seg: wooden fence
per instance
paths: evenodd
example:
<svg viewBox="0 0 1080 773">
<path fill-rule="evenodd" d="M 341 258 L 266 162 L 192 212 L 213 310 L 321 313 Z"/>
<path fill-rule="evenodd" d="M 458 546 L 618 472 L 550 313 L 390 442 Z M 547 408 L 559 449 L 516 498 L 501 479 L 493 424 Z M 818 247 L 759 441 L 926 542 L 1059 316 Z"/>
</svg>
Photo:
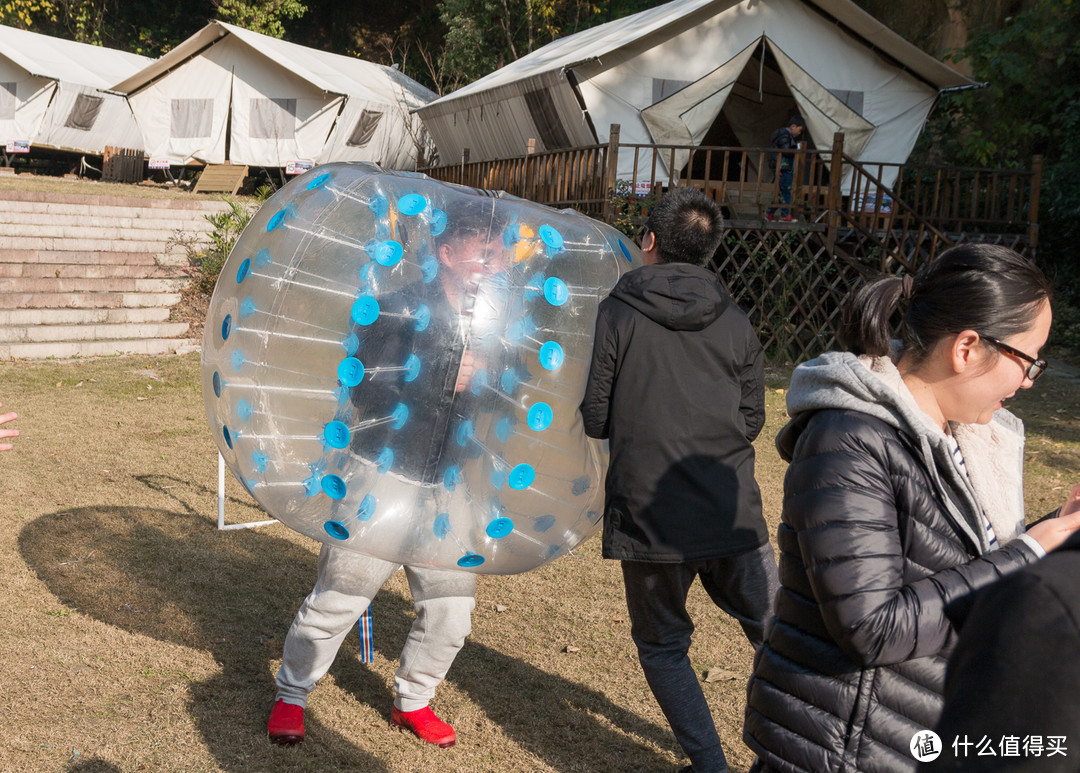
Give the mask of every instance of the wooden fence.
<svg viewBox="0 0 1080 773">
<path fill-rule="evenodd" d="M 102 180 L 109 182 L 137 183 L 144 179 L 144 153 L 140 150 L 105 146 L 103 155 Z"/>
<path fill-rule="evenodd" d="M 843 135 L 836 135 L 831 149 L 795 149 L 791 209 L 798 223 L 774 222 L 764 216 L 778 201 L 778 185 L 769 163 L 776 150 L 755 148 L 620 144 L 618 125 L 612 125 L 610 143 L 490 161 L 461 163 L 421 170 L 438 179 L 484 189 L 497 189 L 558 208 L 572 207 L 634 234 L 660 193 L 676 186 L 695 186 L 723 207 L 727 234 L 712 263 L 738 303 L 749 315 L 767 351 L 775 358 L 798 362 L 835 346 L 834 332 L 844 301 L 855 287 L 876 275 L 912 273 L 949 246 L 962 241 L 993 241 L 1033 256 L 1037 243 L 1040 160 L 1029 170 L 929 168 L 860 162 L 843 153 Z M 833 174 L 838 159 L 842 174 Z"/>
</svg>

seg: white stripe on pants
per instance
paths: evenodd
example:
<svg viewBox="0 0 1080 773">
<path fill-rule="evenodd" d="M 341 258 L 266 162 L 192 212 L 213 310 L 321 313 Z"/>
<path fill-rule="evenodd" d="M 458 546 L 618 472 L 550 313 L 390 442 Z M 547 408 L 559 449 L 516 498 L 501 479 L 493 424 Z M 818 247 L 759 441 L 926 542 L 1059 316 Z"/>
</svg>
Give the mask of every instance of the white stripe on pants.
<svg viewBox="0 0 1080 773">
<path fill-rule="evenodd" d="M 305 707 L 308 695 L 330 667 L 342 642 L 381 587 L 401 565 L 324 544 L 319 557 L 317 583 L 297 613 L 285 641 L 282 664 L 276 678 L 277 698 L 291 704 Z M 413 566 L 404 566 L 413 598 L 416 616 L 400 656 L 400 663 L 394 679 L 395 705 L 401 712 L 419 710 L 428 704 L 471 630 L 471 613 L 474 608 L 476 576 L 470 573 Z"/>
</svg>

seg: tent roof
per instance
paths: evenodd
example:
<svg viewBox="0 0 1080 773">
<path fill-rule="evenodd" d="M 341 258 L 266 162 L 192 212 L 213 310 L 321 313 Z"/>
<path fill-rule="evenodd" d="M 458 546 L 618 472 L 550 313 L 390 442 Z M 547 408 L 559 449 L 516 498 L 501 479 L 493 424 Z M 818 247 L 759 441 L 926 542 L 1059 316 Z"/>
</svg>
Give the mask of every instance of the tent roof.
<svg viewBox="0 0 1080 773">
<path fill-rule="evenodd" d="M 392 68 L 351 57 L 321 51 L 267 36 L 219 21 L 213 21 L 157 60 L 112 87 L 116 91 L 129 94 L 139 90 L 227 35 L 232 34 L 257 54 L 276 63 L 325 92 L 384 101 L 396 101 L 403 96 L 411 107 L 422 105 L 434 98 L 434 93 Z"/>
<path fill-rule="evenodd" d="M 113 49 L 73 41 L 0 25 L 0 54 L 35 76 L 92 87 L 106 89 L 119 79 L 127 77 L 152 62 L 150 58 Z"/>
<path fill-rule="evenodd" d="M 675 25 L 691 14 L 707 17 L 721 13 L 739 4 L 742 0 L 674 0 L 663 5 L 561 38 L 432 103 L 439 104 L 515 82 L 542 72 L 561 69 L 604 56 L 655 33 L 670 25 Z M 849 0 L 802 0 L 833 20 L 869 45 L 879 50 L 939 90 L 949 88 L 977 85 L 972 81 L 910 43 Z"/>
</svg>

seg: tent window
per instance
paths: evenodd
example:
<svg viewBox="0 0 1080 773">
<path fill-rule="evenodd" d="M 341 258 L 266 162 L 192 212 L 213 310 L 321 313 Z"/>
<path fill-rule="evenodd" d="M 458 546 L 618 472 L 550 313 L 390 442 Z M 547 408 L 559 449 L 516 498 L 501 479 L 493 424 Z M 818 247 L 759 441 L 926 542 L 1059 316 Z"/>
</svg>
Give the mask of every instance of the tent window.
<svg viewBox="0 0 1080 773">
<path fill-rule="evenodd" d="M 547 90 L 534 90 L 524 94 L 526 104 L 533 122 L 546 149 L 551 150 L 569 147 L 570 143 L 569 137 L 561 123 L 551 95 Z"/>
<path fill-rule="evenodd" d="M 249 125 L 248 137 L 259 139 L 291 139 L 295 137 L 296 98 L 254 98 L 250 100 Z"/>
<path fill-rule="evenodd" d="M 652 100 L 651 104 L 655 104 L 659 102 L 684 88 L 692 83 L 691 81 L 660 79 L 654 78 L 652 81 Z"/>
<path fill-rule="evenodd" d="M 346 141 L 346 146 L 357 147 L 365 147 L 371 140 L 382 117 L 383 113 L 375 111 L 363 110 L 352 132 Z"/>
<path fill-rule="evenodd" d="M 830 90 L 830 93 L 836 97 L 855 112 L 861 115 L 863 111 L 864 101 L 864 91 Z"/>
<path fill-rule="evenodd" d="M 65 127 L 88 132 L 93 126 L 99 114 L 103 101 L 102 97 L 81 93 L 76 98 L 74 105 L 65 122 Z"/>
<path fill-rule="evenodd" d="M 211 137 L 213 113 L 213 99 L 171 99 L 171 116 L 170 135 L 175 138 L 202 138 Z"/>
<path fill-rule="evenodd" d="M 0 120 L 9 120 L 14 119 L 16 110 L 16 82 L 0 82 Z"/>
</svg>

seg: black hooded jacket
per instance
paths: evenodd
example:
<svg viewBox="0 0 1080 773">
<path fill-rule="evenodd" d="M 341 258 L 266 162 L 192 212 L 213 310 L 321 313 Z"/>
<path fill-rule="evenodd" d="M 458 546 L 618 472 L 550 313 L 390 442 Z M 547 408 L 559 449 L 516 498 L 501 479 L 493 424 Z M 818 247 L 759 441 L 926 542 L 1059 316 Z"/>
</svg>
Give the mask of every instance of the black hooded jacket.
<svg viewBox="0 0 1080 773">
<path fill-rule="evenodd" d="M 591 368 L 581 409 L 586 435 L 610 439 L 610 465 L 607 473 L 603 551 L 605 558 L 659 562 L 682 562 L 731 556 L 760 547 L 769 540 L 754 472 L 753 441 L 764 425 L 763 351 L 748 320 L 710 270 L 682 262 L 644 266 L 625 275 L 599 309 Z"/>
</svg>

